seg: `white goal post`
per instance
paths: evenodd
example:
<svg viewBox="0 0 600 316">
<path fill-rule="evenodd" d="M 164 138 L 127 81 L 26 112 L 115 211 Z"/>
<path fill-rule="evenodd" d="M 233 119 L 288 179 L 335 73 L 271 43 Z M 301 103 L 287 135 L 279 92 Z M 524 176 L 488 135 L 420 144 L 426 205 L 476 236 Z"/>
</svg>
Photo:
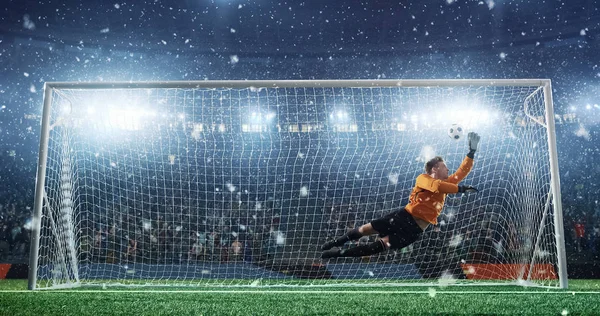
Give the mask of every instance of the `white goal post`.
<svg viewBox="0 0 600 316">
<path fill-rule="evenodd" d="M 76 82 L 45 83 L 30 255 L 29 290 L 96 286 L 307 286 L 474 284 L 502 284 L 567 288 L 567 273 L 551 82 L 547 79 L 485 79 L 477 80 L 300 80 L 268 81 Z M 455 141 L 446 132 L 454 123 L 482 135 L 473 170 L 463 182 L 481 190 L 475 195 L 449 195 L 438 224 L 430 227 L 417 242 L 406 248 L 364 258 L 319 259 L 321 244 L 346 231 L 406 205 L 417 174 L 422 173 L 425 160 L 440 154 L 453 171 L 468 152 L 465 136 Z M 350 247 L 374 240 L 374 236 L 344 245 Z"/>
</svg>

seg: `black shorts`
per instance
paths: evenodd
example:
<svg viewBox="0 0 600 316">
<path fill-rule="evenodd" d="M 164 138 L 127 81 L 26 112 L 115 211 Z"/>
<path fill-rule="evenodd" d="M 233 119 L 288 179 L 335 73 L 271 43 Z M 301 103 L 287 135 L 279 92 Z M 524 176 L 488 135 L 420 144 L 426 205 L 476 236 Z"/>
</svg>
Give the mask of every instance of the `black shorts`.
<svg viewBox="0 0 600 316">
<path fill-rule="evenodd" d="M 380 237 L 388 236 L 390 243 L 390 249 L 401 249 L 415 242 L 421 235 L 423 231 L 418 225 L 411 214 L 407 212 L 404 208 L 401 209 L 388 214 L 371 222 L 372 227 L 378 232 Z"/>
</svg>

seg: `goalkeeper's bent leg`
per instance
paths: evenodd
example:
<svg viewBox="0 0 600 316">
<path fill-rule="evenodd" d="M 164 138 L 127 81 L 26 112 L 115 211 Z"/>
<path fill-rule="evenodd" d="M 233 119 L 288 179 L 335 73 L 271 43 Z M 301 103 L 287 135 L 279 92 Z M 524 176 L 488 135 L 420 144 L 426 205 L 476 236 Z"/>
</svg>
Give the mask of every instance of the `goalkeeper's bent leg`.
<svg viewBox="0 0 600 316">
<path fill-rule="evenodd" d="M 359 246 L 345 250 L 334 249 L 330 250 L 324 251 L 321 257 L 323 259 L 339 257 L 359 257 L 368 256 L 382 252 L 388 249 L 385 243 L 385 241 L 380 239 L 380 240 L 374 242 L 366 245 Z"/>
<path fill-rule="evenodd" d="M 356 240 L 360 239 L 363 235 L 359 230 L 359 228 L 355 228 L 348 232 L 344 235 L 332 241 L 326 243 L 322 246 L 322 250 L 328 250 L 334 247 L 339 247 L 343 245 L 347 242 L 352 240 Z"/>
</svg>

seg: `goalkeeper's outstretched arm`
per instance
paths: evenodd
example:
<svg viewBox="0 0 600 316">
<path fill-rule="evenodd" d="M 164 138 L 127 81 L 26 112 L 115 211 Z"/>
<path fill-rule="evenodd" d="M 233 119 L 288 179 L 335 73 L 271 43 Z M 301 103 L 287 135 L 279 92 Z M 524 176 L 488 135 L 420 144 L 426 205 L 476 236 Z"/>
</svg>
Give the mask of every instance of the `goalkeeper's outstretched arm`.
<svg viewBox="0 0 600 316">
<path fill-rule="evenodd" d="M 467 176 L 473 166 L 474 155 L 478 147 L 480 136 L 475 133 L 469 133 L 469 152 L 456 172 L 450 176 L 448 174 L 449 170 L 445 164 L 443 158 L 438 156 L 428 161 L 425 166 L 425 173 L 418 176 L 407 206 L 403 209 L 395 211 L 383 217 L 374 220 L 350 231 L 340 237 L 325 243 L 322 247 L 323 252 L 321 258 L 326 259 L 340 257 L 351 257 L 368 256 L 391 249 L 400 249 L 413 243 L 430 224 L 436 224 L 443 207 L 446 194 L 453 193 L 468 193 L 477 192 L 477 189 L 471 186 L 459 186 L 458 183 Z M 380 239 L 367 245 L 362 245 L 344 250 L 334 248 L 344 245 L 347 241 L 357 240 L 363 236 L 373 234 L 380 234 Z"/>
</svg>

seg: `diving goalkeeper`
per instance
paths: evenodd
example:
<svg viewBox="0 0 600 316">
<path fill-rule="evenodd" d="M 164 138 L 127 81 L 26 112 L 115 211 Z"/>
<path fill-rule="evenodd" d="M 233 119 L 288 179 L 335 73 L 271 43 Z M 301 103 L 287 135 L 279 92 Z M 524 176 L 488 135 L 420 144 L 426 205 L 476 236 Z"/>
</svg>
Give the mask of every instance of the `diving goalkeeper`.
<svg viewBox="0 0 600 316">
<path fill-rule="evenodd" d="M 480 138 L 478 134 L 472 132 L 468 134 L 469 151 L 456 172 L 449 176 L 449 171 L 442 157 L 438 156 L 428 161 L 425 165 L 425 173 L 418 176 L 414 187 L 409 198 L 409 203 L 405 207 L 352 230 L 340 237 L 323 245 L 321 258 L 325 259 L 340 257 L 357 257 L 368 256 L 392 249 L 401 249 L 415 242 L 427 227 L 431 224 L 437 224 L 437 218 L 440 214 L 447 194 L 477 192 L 477 189 L 471 186 L 461 186 L 457 185 L 469 174 L 473 166 L 474 155 L 477 149 Z M 336 249 L 351 240 L 357 240 L 363 236 L 377 234 L 381 237 L 374 242 L 345 250 Z"/>
</svg>

